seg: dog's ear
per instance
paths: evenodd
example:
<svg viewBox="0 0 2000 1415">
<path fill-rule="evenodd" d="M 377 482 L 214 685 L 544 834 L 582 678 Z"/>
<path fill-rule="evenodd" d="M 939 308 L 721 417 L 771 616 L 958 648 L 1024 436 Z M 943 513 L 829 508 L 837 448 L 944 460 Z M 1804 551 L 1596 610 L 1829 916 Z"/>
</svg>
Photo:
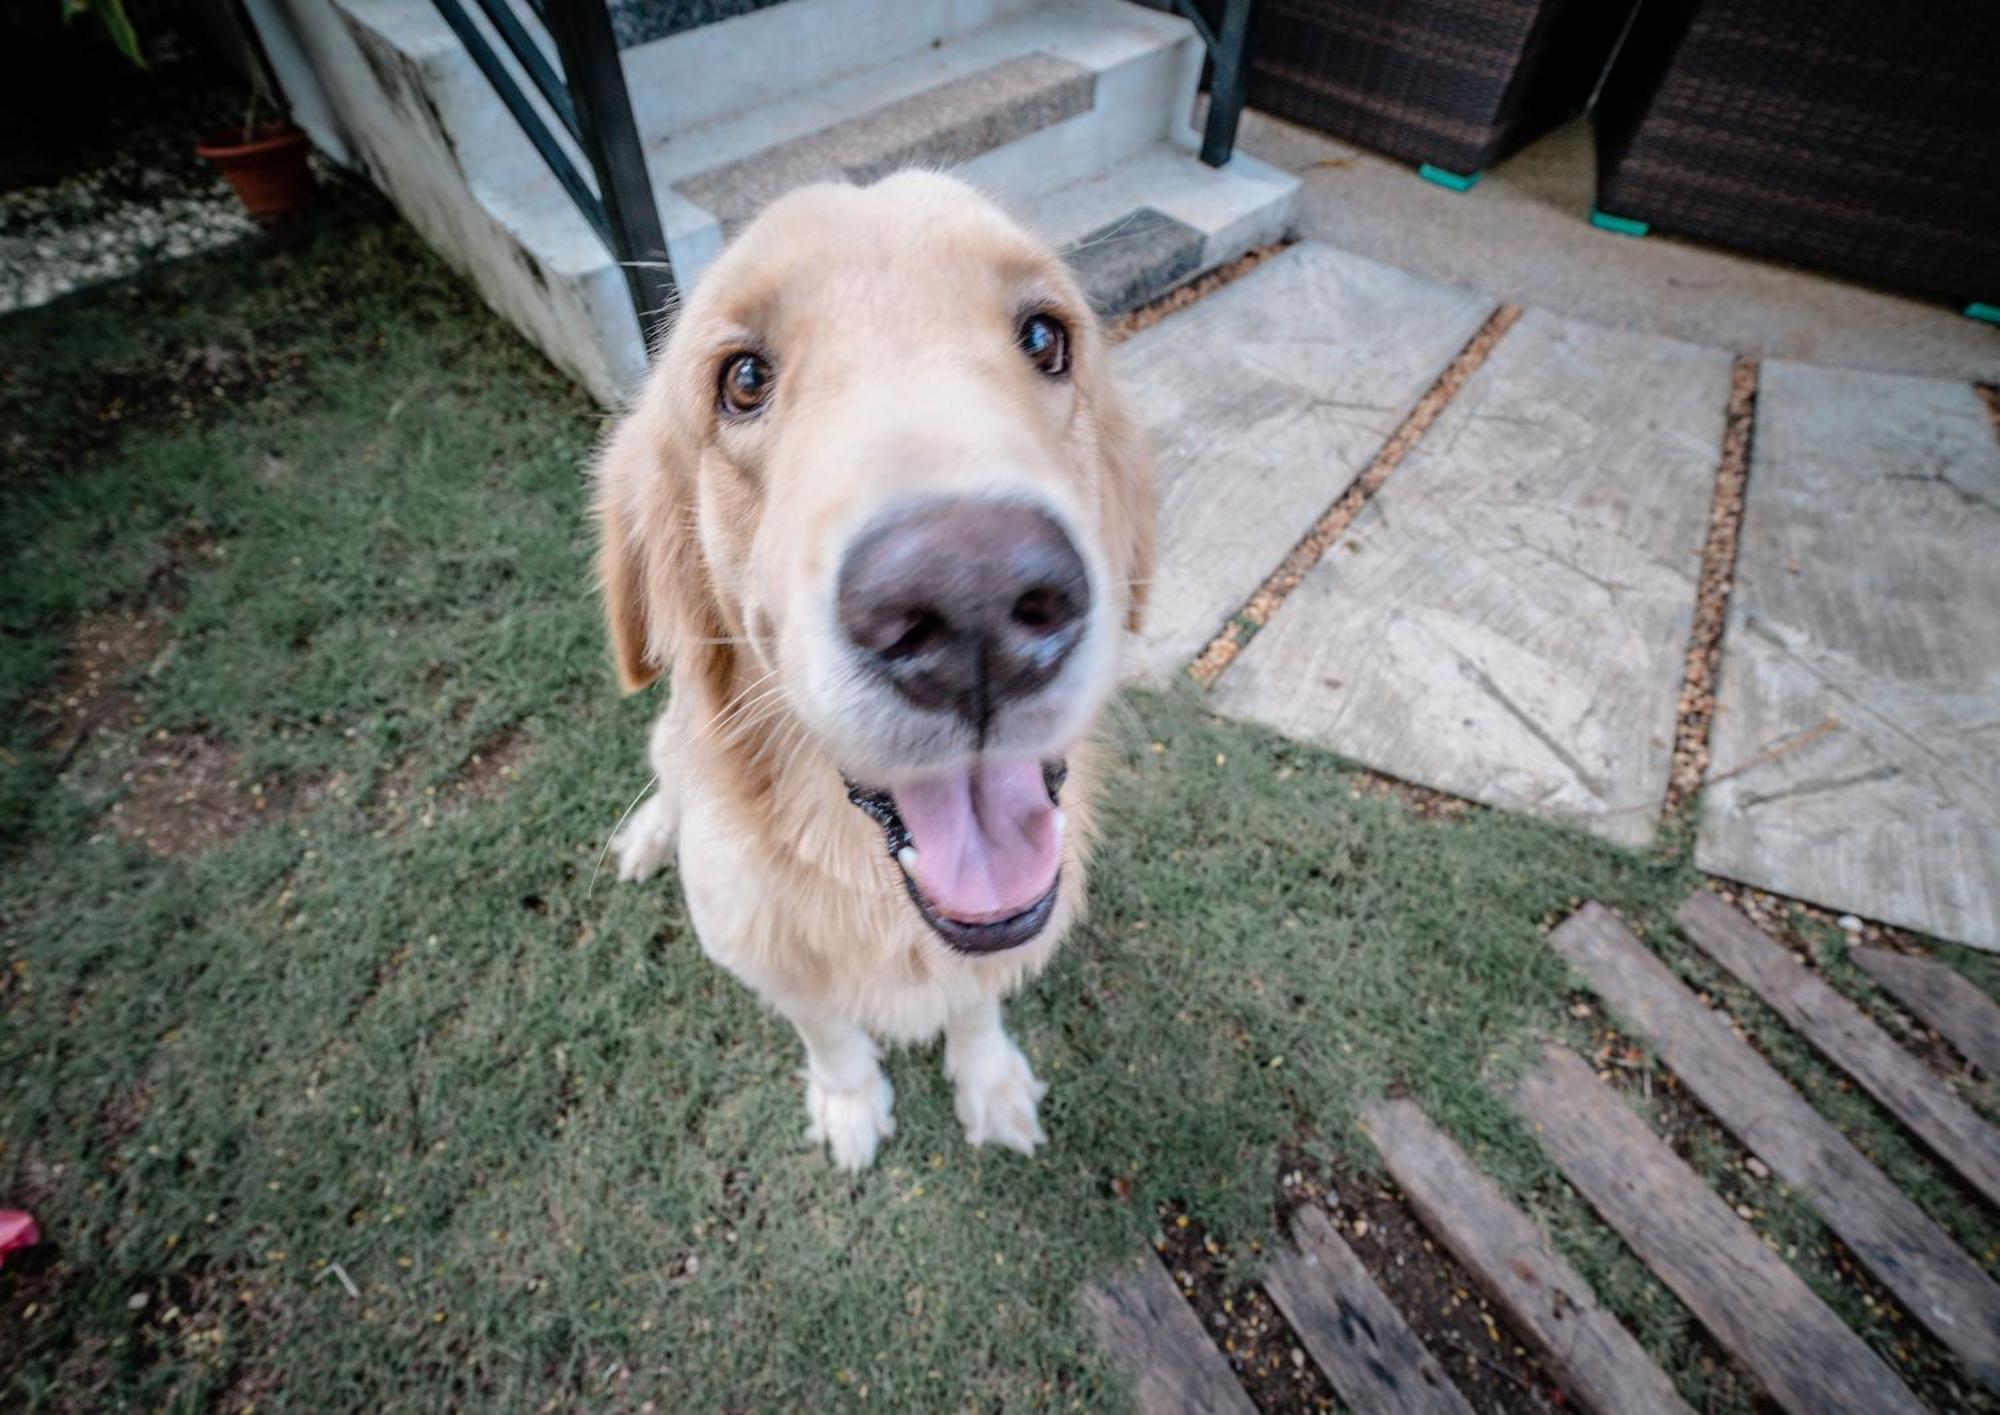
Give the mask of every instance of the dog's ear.
<svg viewBox="0 0 2000 1415">
<path fill-rule="evenodd" d="M 629 694 L 653 683 L 664 666 L 652 643 L 645 500 L 658 489 L 658 465 L 644 445 L 641 413 L 626 417 L 602 453 L 596 466 L 593 511 L 599 534 L 597 569 L 614 664 L 621 688 Z"/>
<path fill-rule="evenodd" d="M 671 386 L 658 373 L 606 443 L 596 467 L 593 509 L 599 532 L 598 573 L 615 668 L 622 688 L 630 694 L 649 685 L 672 663 L 680 674 L 693 667 L 706 673 L 708 652 L 723 636 L 698 541 L 694 452 L 671 400 Z"/>
<path fill-rule="evenodd" d="M 1155 569 L 1157 517 L 1155 481 L 1150 449 L 1144 433 L 1130 413 L 1108 373 L 1108 349 L 1101 338 L 1095 338 L 1078 366 L 1084 393 L 1097 425 L 1105 476 L 1100 495 L 1107 551 L 1112 557 L 1115 572 L 1122 574 L 1127 582 L 1126 628 L 1135 634 L 1142 628 Z"/>
</svg>

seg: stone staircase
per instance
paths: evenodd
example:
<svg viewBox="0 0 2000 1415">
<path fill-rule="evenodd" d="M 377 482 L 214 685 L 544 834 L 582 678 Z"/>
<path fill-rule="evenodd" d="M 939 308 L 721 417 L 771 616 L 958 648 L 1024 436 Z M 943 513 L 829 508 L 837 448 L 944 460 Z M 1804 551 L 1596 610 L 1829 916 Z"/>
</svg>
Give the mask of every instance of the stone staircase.
<svg viewBox="0 0 2000 1415">
<path fill-rule="evenodd" d="M 792 0 L 626 47 L 622 61 L 678 284 L 687 289 L 763 203 L 801 183 L 829 178 L 864 181 L 908 165 L 948 168 L 975 182 L 1074 257 L 1093 299 L 1107 313 L 1129 307 L 1286 231 L 1297 180 L 1242 155 L 1220 170 L 1199 163 L 1190 118 L 1204 51 L 1185 20 L 1120 0 Z M 347 151 L 429 241 L 476 282 L 487 301 L 603 401 L 615 401 L 644 368 L 644 353 L 619 270 L 427 0 L 261 0 L 259 26 L 313 75 L 325 108 L 323 146 Z"/>
</svg>

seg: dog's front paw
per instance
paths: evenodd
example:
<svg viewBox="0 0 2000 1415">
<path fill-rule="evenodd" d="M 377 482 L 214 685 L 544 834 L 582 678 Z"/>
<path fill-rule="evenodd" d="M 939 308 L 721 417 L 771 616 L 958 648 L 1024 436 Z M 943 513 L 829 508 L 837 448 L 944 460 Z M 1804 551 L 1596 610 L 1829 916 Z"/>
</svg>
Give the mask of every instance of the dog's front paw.
<svg viewBox="0 0 2000 1415">
<path fill-rule="evenodd" d="M 1048 1088 L 1033 1075 L 1027 1059 L 1011 1039 L 996 1031 L 984 1043 L 968 1048 L 964 1054 L 950 1058 L 955 1090 L 955 1109 L 971 1145 L 995 1143 L 1029 1155 L 1046 1139 L 1038 1120 L 1037 1104 Z"/>
<path fill-rule="evenodd" d="M 610 848 L 618 860 L 617 878 L 621 881 L 644 881 L 656 874 L 673 856 L 678 822 L 672 804 L 665 795 L 656 794 L 644 802 L 612 839 Z"/>
<path fill-rule="evenodd" d="M 879 1142 L 894 1135 L 893 1089 L 886 1075 L 878 1069 L 869 1081 L 853 1090 L 835 1090 L 824 1085 L 808 1072 L 806 1076 L 807 1105 L 810 1121 L 806 1139 L 815 1144 L 825 1143 L 836 1165 L 853 1172 L 867 1168 L 874 1158 Z"/>
</svg>

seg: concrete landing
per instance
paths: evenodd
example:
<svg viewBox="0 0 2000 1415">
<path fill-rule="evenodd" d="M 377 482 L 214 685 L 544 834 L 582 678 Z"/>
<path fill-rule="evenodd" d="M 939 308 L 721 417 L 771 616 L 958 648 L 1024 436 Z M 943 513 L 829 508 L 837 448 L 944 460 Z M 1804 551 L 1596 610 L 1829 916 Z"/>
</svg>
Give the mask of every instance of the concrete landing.
<svg viewBox="0 0 2000 1415">
<path fill-rule="evenodd" d="M 1696 860 L 1705 870 L 1845 911 L 2000 950 L 2000 447 L 1987 411 L 1967 384 L 1771 362 L 1763 370 L 1743 535 L 1724 649 L 1713 750 Z"/>
<path fill-rule="evenodd" d="M 1408 165 L 1253 110 L 1245 114 L 1239 147 L 1303 179 L 1297 214 L 1299 233 L 1441 282 L 1465 284 L 1507 301 L 1613 327 L 1710 344 L 1748 355 L 1946 378 L 2000 381 L 2000 330 L 1964 318 L 1957 309 L 1657 233 L 1640 241 L 1594 229 L 1587 221 L 1596 192 L 1596 153 L 1589 122 L 1577 118 L 1486 172 L 1475 190 L 1461 195 L 1420 179 Z"/>
<path fill-rule="evenodd" d="M 1567 820 L 1628 846 L 1651 841 L 1661 812 L 1673 743 L 1674 719 L 1732 367 L 1728 355 L 1673 340 L 1616 332 L 1531 311 L 1507 334 L 1415 450 L 1215 686 L 1216 707 L 1324 745 L 1384 772 L 1490 804 Z"/>
<path fill-rule="evenodd" d="M 1191 661 L 1366 464 L 1494 307 L 1489 300 L 1309 243 L 1290 250 L 1120 347 L 1115 356 L 1119 378 L 1153 440 L 1161 485 L 1161 552 L 1146 627 L 1128 663 L 1135 676 L 1163 682 Z"/>
</svg>

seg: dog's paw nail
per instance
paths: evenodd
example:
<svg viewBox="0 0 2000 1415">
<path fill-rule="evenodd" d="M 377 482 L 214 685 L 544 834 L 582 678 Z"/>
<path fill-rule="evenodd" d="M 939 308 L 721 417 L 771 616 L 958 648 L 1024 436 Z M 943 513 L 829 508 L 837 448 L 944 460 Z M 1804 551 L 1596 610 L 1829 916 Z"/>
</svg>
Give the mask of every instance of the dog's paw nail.
<svg viewBox="0 0 2000 1415">
<path fill-rule="evenodd" d="M 970 1144 L 997 1144 L 1028 1155 L 1047 1140 L 1037 1118 L 1037 1104 L 1046 1093 L 1046 1086 L 1034 1076 L 1024 1055 L 1010 1042 L 1003 1048 L 984 1053 L 960 1070 L 956 1078 L 956 1110 Z"/>
<path fill-rule="evenodd" d="M 886 1076 L 878 1073 L 873 1081 L 853 1090 L 831 1090 L 808 1076 L 807 1100 L 810 1122 L 807 1133 L 808 1142 L 825 1145 L 837 1166 L 854 1172 L 871 1165 L 880 1141 L 894 1136 L 893 1090 Z"/>
<path fill-rule="evenodd" d="M 618 861 L 617 879 L 622 882 L 639 882 L 649 879 L 672 860 L 675 849 L 678 819 L 676 810 L 666 797 L 657 795 L 644 802 L 625 825 L 613 835 L 609 848 Z"/>
</svg>

